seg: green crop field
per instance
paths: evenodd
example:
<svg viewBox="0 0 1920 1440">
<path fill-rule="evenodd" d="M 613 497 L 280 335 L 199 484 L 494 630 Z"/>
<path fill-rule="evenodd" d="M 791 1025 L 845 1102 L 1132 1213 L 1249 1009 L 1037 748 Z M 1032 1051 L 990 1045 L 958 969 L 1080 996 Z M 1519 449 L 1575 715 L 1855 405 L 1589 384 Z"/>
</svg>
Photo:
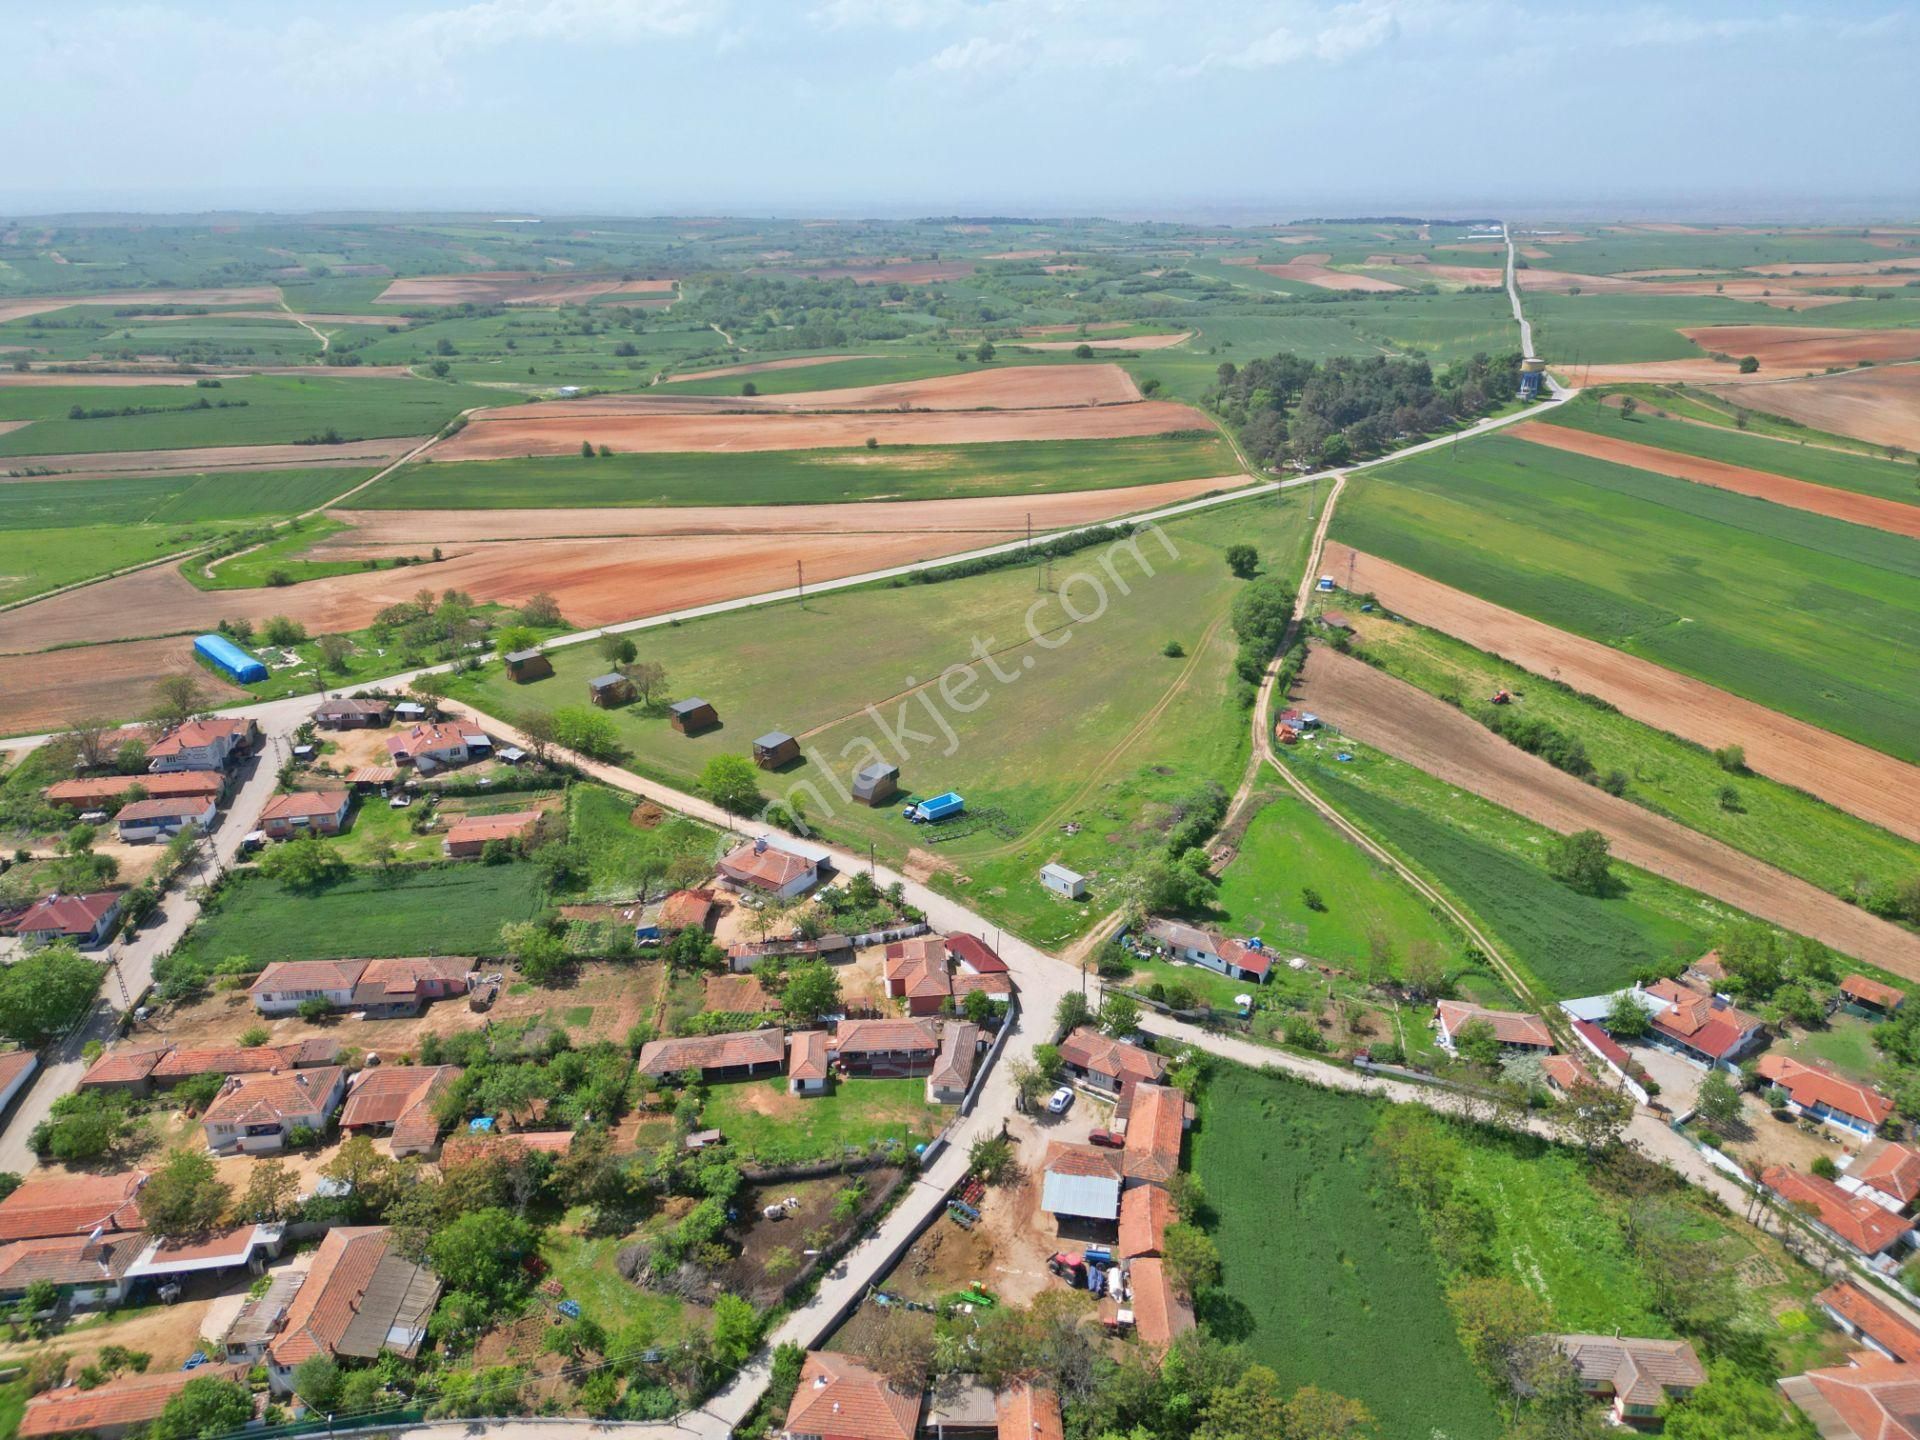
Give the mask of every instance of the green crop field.
<svg viewBox="0 0 1920 1440">
<path fill-rule="evenodd" d="M 786 1164 L 838 1157 L 849 1147 L 865 1151 L 884 1141 L 892 1141 L 904 1154 L 915 1144 L 931 1140 L 944 1123 L 944 1107 L 926 1103 L 924 1078 L 838 1080 L 827 1094 L 803 1097 L 790 1094 L 784 1075 L 716 1084 L 709 1089 L 702 1113 L 703 1124 L 721 1130 L 737 1152 L 765 1164 Z"/>
<path fill-rule="evenodd" d="M 1920 672 L 1909 661 L 1920 648 L 1920 542 L 1700 485 L 1493 435 L 1449 452 L 1397 462 L 1350 486 L 1332 525 L 1336 538 L 1460 589 L 1687 674 L 1907 760 L 1920 759 L 1920 732 L 1911 721 L 1920 698 Z"/>
<path fill-rule="evenodd" d="M 1276 794 L 1253 817 L 1233 859 L 1223 874 L 1216 900 L 1219 922 L 1235 936 L 1261 936 L 1272 949 L 1288 949 L 1344 967 L 1371 959 L 1375 934 L 1385 937 L 1399 957 L 1415 944 L 1430 944 L 1449 956 L 1460 951 L 1460 939 L 1394 874 L 1378 865 L 1303 801 L 1290 794 Z M 1309 908 L 1302 895 L 1308 887 L 1317 893 L 1323 909 Z"/>
<path fill-rule="evenodd" d="M 1283 752 L 1290 768 L 1326 800 L 1453 897 L 1504 946 L 1508 957 L 1553 997 L 1587 995 L 1627 984 L 1637 970 L 1704 953 L 1718 925 L 1740 914 L 1663 879 L 1616 863 L 1624 893 L 1604 899 L 1579 894 L 1547 876 L 1542 856 L 1553 832 L 1343 737 L 1340 747 L 1355 757 L 1351 763 L 1337 763 L 1329 745 L 1305 746 Z"/>
<path fill-rule="evenodd" d="M 1040 943 L 1054 944 L 1085 928 L 1099 906 L 1056 901 L 1037 885 L 1037 868 L 1054 858 L 1089 875 L 1096 896 L 1110 890 L 1143 847 L 1158 843 L 1180 803 L 1209 782 L 1230 790 L 1241 773 L 1248 742 L 1244 715 L 1232 702 L 1234 641 L 1224 616 L 1239 586 L 1222 559 L 1228 543 L 1254 543 L 1272 571 L 1291 584 L 1305 533 L 1303 499 L 1230 503 L 1179 519 L 1139 539 L 1151 576 L 1124 550 L 1095 548 L 1053 562 L 1051 592 L 1038 591 L 1032 566 L 928 584 L 883 585 L 709 618 L 636 634 L 641 657 L 665 664 L 672 694 L 712 700 L 724 724 L 702 736 L 684 737 L 638 706 L 610 712 L 633 769 L 685 787 L 715 754 L 746 755 L 753 737 L 777 728 L 802 738 L 806 761 L 763 782 L 769 798 L 797 793 L 809 822 L 828 837 L 903 863 L 911 847 L 925 852 L 937 885 L 958 886 L 971 904 Z M 454 694 L 506 718 L 581 703 L 585 678 L 605 668 L 596 646 L 556 650 L 554 678 L 516 686 L 494 665 L 458 681 Z M 902 789 L 922 797 L 957 788 L 968 798 L 969 817 L 940 827 L 912 827 L 893 804 L 870 810 L 842 798 L 851 773 L 878 753 L 900 764 Z M 949 681 L 958 704 L 945 703 L 936 682 L 946 667 L 971 663 L 980 678 L 971 688 Z M 1075 623 L 1060 607 L 1064 598 L 1088 619 Z M 1161 654 L 1168 641 L 1180 641 L 1183 656 Z"/>
<path fill-rule="evenodd" d="M 1628 417 L 1615 408 L 1584 397 L 1543 417 L 1550 423 L 1716 461 L 1913 504 L 1920 504 L 1920 467 L 1905 463 L 1749 434 L 1730 427 L 1709 426 L 1647 413 L 1645 407 Z"/>
<path fill-rule="evenodd" d="M 432 434 L 465 408 L 514 402 L 506 392 L 450 383 L 376 377 L 353 378 L 317 373 L 312 376 L 253 376 L 222 381 L 216 390 L 193 387 L 96 387 L 0 388 L 0 420 L 30 420 L 34 423 L 0 435 L 0 455 L 21 456 L 302 442 L 331 428 L 344 440 Z M 150 409 L 153 413 L 72 420 L 68 413 L 76 405 L 84 410 Z M 315 446 L 316 458 L 325 457 L 325 446 Z"/>
<path fill-rule="evenodd" d="M 1451 1440 L 1490 1440 L 1502 1432 L 1493 1402 L 1462 1349 L 1443 1293 L 1440 1271 L 1416 1213 L 1394 1186 L 1369 1139 L 1379 1103 L 1331 1093 L 1232 1066 L 1221 1066 L 1200 1100 L 1201 1121 L 1192 1139 L 1192 1168 L 1205 1187 L 1222 1262 L 1223 1305 L 1201 1318 L 1216 1327 L 1231 1316 L 1255 1359 L 1274 1368 L 1286 1388 L 1310 1383 L 1361 1400 L 1374 1413 L 1383 1436 L 1445 1434 Z M 1392 1364 L 1356 1363 L 1365 1356 L 1392 1356 Z"/>
<path fill-rule="evenodd" d="M 650 829 L 639 828 L 628 818 L 636 803 L 633 796 L 600 786 L 576 784 L 568 791 L 568 839 L 586 853 L 590 865 L 589 896 L 617 900 L 633 899 L 644 884 L 657 893 L 671 861 L 684 856 L 713 859 L 721 837 L 716 831 L 697 822 L 675 816 Z"/>
<path fill-rule="evenodd" d="M 1211 433 L 1104 440 L 1010 442 L 946 447 L 900 446 L 738 454 L 720 453 L 619 454 L 589 459 L 577 456 L 411 464 L 353 498 L 353 508 L 402 509 L 795 504 L 1033 494 L 1134 486 L 1213 476 L 1232 477 L 1221 486 L 1228 489 L 1244 472 L 1226 440 Z"/>
<path fill-rule="evenodd" d="M 1626 797 L 1837 894 L 1854 899 L 1871 889 L 1890 893 L 1920 871 L 1920 846 L 1794 789 L 1756 774 L 1729 775 L 1703 747 L 1636 722 L 1610 707 L 1440 633 L 1410 624 L 1361 616 L 1358 650 L 1392 674 L 1457 705 L 1485 724 L 1493 712 L 1486 699 L 1501 688 L 1514 692 L 1514 713 L 1538 717 L 1581 740 L 1598 774 L 1617 770 L 1627 777 Z M 1722 794 L 1732 789 L 1733 806 Z"/>
<path fill-rule="evenodd" d="M 296 893 L 249 872 L 236 875 L 209 905 L 176 952 L 178 962 L 211 967 L 241 955 L 259 964 L 283 961 L 430 955 L 480 955 L 496 953 L 499 928 L 506 922 L 532 919 L 545 902 L 537 868 L 530 864 L 498 866 L 463 864 L 397 871 L 390 877 L 362 871 L 312 894 Z"/>
</svg>

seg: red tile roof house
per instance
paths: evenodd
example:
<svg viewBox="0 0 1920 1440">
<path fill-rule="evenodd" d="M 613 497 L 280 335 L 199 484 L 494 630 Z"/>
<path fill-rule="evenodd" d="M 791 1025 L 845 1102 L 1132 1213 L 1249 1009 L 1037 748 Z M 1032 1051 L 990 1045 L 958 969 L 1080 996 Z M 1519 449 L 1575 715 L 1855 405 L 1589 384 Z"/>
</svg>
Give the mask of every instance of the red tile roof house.
<svg viewBox="0 0 1920 1440">
<path fill-rule="evenodd" d="M 786 1053 L 785 1035 L 777 1026 L 711 1036 L 678 1037 L 652 1041 L 643 1046 L 637 1061 L 637 1070 L 643 1075 L 661 1079 L 671 1079 L 688 1070 L 697 1070 L 708 1081 L 741 1078 L 778 1073 L 784 1068 Z"/>
<path fill-rule="evenodd" d="M 940 1047 L 926 1083 L 926 1099 L 929 1104 L 960 1104 L 972 1082 L 980 1046 L 980 1032 L 978 1027 L 968 1022 L 948 1020 L 939 1024 Z"/>
<path fill-rule="evenodd" d="M 213 826 L 217 818 L 217 806 L 212 798 L 200 796 L 154 798 L 132 802 L 122 807 L 114 818 L 119 839 L 129 844 L 169 838 L 190 824 L 204 832 Z"/>
<path fill-rule="evenodd" d="M 829 1351 L 808 1353 L 782 1428 L 783 1440 L 915 1440 L 924 1400 L 920 1393 L 904 1394 L 857 1358 Z"/>
<path fill-rule="evenodd" d="M 1232 979 L 1264 984 L 1271 971 L 1271 955 L 1237 941 L 1215 936 L 1201 929 L 1177 921 L 1155 918 L 1146 923 L 1147 934 L 1178 958 L 1212 970 Z"/>
<path fill-rule="evenodd" d="M 788 1036 L 788 1052 L 787 1069 L 789 1093 L 802 1096 L 825 1094 L 829 1086 L 830 1038 L 825 1031 L 816 1029 L 795 1032 Z"/>
<path fill-rule="evenodd" d="M 336 1228 L 328 1232 L 315 1254 L 305 1280 L 287 1310 L 283 1327 L 267 1348 L 269 1382 L 276 1395 L 292 1392 L 293 1372 L 301 1362 L 316 1355 L 372 1359 L 387 1350 L 409 1359 L 416 1357 L 442 1286 L 430 1270 L 406 1260 L 393 1246 L 386 1226 Z"/>
<path fill-rule="evenodd" d="M 1783 1054 L 1764 1054 L 1756 1064 L 1756 1074 L 1787 1092 L 1787 1108 L 1797 1115 L 1818 1120 L 1853 1135 L 1872 1137 L 1893 1113 L 1893 1102 L 1869 1085 L 1848 1081 L 1824 1067 L 1807 1064 Z"/>
<path fill-rule="evenodd" d="M 1645 987 L 1641 992 L 1666 1005 L 1651 1021 L 1650 1041 L 1704 1066 L 1734 1070 L 1740 1057 L 1766 1041 L 1765 1024 L 1714 996 L 1703 994 L 1667 978 Z"/>
<path fill-rule="evenodd" d="M 524 843 L 539 827 L 543 817 L 540 811 L 523 811 L 490 815 L 461 817 L 452 824 L 443 841 L 444 853 L 451 858 L 477 858 L 483 854 L 488 843 L 496 840 L 510 843 Z"/>
<path fill-rule="evenodd" d="M 1140 1047 L 1108 1037 L 1091 1027 L 1083 1026 L 1071 1032 L 1058 1046 L 1063 1064 L 1079 1080 L 1105 1094 L 1114 1095 L 1137 1083 L 1160 1083 L 1169 1065 L 1166 1059 Z"/>
<path fill-rule="evenodd" d="M 39 1058 L 36 1052 L 23 1049 L 0 1053 L 0 1116 L 4 1116 L 15 1098 L 38 1070 Z"/>
<path fill-rule="evenodd" d="M 909 1014 L 915 1016 L 937 1015 L 952 996 L 945 941 L 941 937 L 929 935 L 894 942 L 885 946 L 884 957 L 885 990 L 889 997 L 904 1000 Z"/>
<path fill-rule="evenodd" d="M 1874 1358 L 1845 1366 L 1811 1371 L 1778 1381 L 1781 1392 L 1812 1421 L 1822 1440 L 1920 1440 L 1920 1376 L 1912 1366 Z"/>
<path fill-rule="evenodd" d="M 1863 1151 L 1836 1183 L 1845 1191 L 1870 1199 L 1895 1213 L 1906 1213 L 1920 1197 L 1920 1152 L 1904 1144 L 1882 1142 Z"/>
<path fill-rule="evenodd" d="M 270 797 L 261 812 L 257 826 L 271 838 L 284 840 L 308 834 L 335 835 L 344 827 L 351 802 L 351 791 L 343 790 L 304 791 Z"/>
<path fill-rule="evenodd" d="M 343 697 L 325 701 L 314 710 L 312 718 L 317 728 L 337 730 L 380 727 L 388 724 L 392 715 L 392 705 L 390 701 L 379 699 L 360 699 Z"/>
<path fill-rule="evenodd" d="M 1176 1088 L 1143 1082 L 1133 1087 L 1129 1113 L 1125 1128 L 1122 1167 L 1129 1188 L 1144 1184 L 1167 1185 L 1178 1172 L 1189 1107 L 1184 1093 Z"/>
<path fill-rule="evenodd" d="M 306 1129 L 322 1135 L 345 1093 L 347 1073 L 343 1067 L 332 1066 L 300 1071 L 233 1076 L 204 1113 L 203 1122 L 209 1147 L 216 1152 L 254 1154 L 282 1149 L 293 1130 Z"/>
<path fill-rule="evenodd" d="M 1842 1331 L 1888 1359 L 1920 1366 L 1920 1329 L 1857 1285 L 1843 1280 L 1817 1295 L 1814 1300 Z"/>
<path fill-rule="evenodd" d="M 63 1235 L 13 1241 L 0 1247 L 0 1300 L 10 1309 L 21 1301 L 30 1286 L 43 1281 L 52 1284 L 58 1292 L 58 1303 L 76 1309 L 116 1305 L 125 1300 L 132 1285 L 127 1273 L 152 1242 L 146 1233 L 121 1231 L 99 1235 Z"/>
<path fill-rule="evenodd" d="M 398 765 L 414 765 L 424 773 L 430 773 L 433 769 L 463 765 L 472 757 L 464 729 L 458 725 L 419 723 L 387 737 L 384 743 L 390 755 Z"/>
<path fill-rule="evenodd" d="M 763 837 L 736 848 L 719 862 L 718 873 L 723 882 L 736 891 L 752 889 L 784 899 L 795 898 L 819 882 L 819 866 L 814 859 L 789 851 Z"/>
<path fill-rule="evenodd" d="M 114 1175 L 28 1176 L 13 1193 L 0 1202 L 0 1243 L 39 1237 L 89 1235 L 97 1228 L 107 1232 L 142 1230 L 137 1194 L 148 1178 L 147 1171 L 132 1171 Z"/>
<path fill-rule="evenodd" d="M 1193 1310 L 1176 1292 L 1162 1260 L 1145 1256 L 1128 1265 L 1127 1278 L 1130 1291 L 1128 1300 L 1136 1332 L 1143 1343 L 1157 1350 L 1164 1350 L 1180 1335 L 1195 1328 L 1196 1322 Z"/>
<path fill-rule="evenodd" d="M 61 781 L 47 787 L 42 794 L 48 803 L 76 811 L 114 810 L 127 801 L 131 790 L 137 786 L 149 798 L 201 797 L 218 800 L 226 788 L 226 776 L 216 772 L 180 772 L 165 774 L 119 775 Z"/>
<path fill-rule="evenodd" d="M 1775 1193 L 1786 1206 L 1846 1246 L 1871 1259 L 1880 1257 L 1910 1237 L 1912 1222 L 1890 1212 L 1866 1197 L 1850 1195 L 1830 1181 L 1775 1165 L 1763 1169 L 1760 1182 Z"/>
<path fill-rule="evenodd" d="M 306 1068 L 334 1064 L 341 1050 L 339 1042 L 329 1037 L 316 1038 L 273 1046 L 123 1049 L 106 1052 L 79 1078 L 80 1088 L 118 1090 L 143 1097 L 152 1090 L 165 1090 L 185 1080 L 206 1073 L 229 1075 Z"/>
<path fill-rule="evenodd" d="M 439 1165 L 443 1173 L 452 1168 L 501 1155 L 521 1161 L 533 1154 L 560 1156 L 569 1152 L 576 1135 L 573 1131 L 500 1133 L 496 1131 L 482 1134 L 462 1131 L 448 1136 L 441 1144 Z"/>
<path fill-rule="evenodd" d="M 996 1440 L 1064 1440 L 1064 1423 L 1060 1398 L 1054 1390 L 1016 1380 L 996 1396 Z"/>
<path fill-rule="evenodd" d="M 467 957 L 436 956 L 381 959 L 366 962 L 352 989 L 350 1008 L 364 1012 L 367 1018 L 400 1018 L 418 1016 L 428 1003 L 466 994 L 472 984 L 473 960 Z"/>
<path fill-rule="evenodd" d="M 939 1041 L 935 1025 L 929 1020 L 856 1019 L 839 1021 L 834 1025 L 831 1048 L 839 1065 L 847 1074 L 886 1077 L 913 1077 L 930 1075 L 938 1057 Z"/>
<path fill-rule="evenodd" d="M 1882 1017 L 1894 1015 L 1904 1006 L 1906 995 L 1902 990 L 1859 974 L 1851 974 L 1841 980 L 1838 987 L 1841 993 L 1857 1007 Z"/>
<path fill-rule="evenodd" d="M 87 1390 L 72 1386 L 50 1391 L 28 1402 L 16 1434 L 24 1440 L 41 1440 L 45 1437 L 85 1434 L 104 1440 L 118 1440 L 133 1430 L 148 1425 L 159 1416 L 170 1399 L 193 1380 L 208 1378 L 244 1383 L 247 1369 L 244 1365 L 206 1365 L 190 1371 L 169 1371 L 127 1376 Z"/>
<path fill-rule="evenodd" d="M 390 1133 L 390 1151 L 397 1157 L 431 1152 L 438 1142 L 441 1126 L 434 1109 L 463 1072 L 456 1066 L 391 1066 L 358 1072 L 350 1084 L 340 1118 L 340 1130 L 355 1133 Z"/>
<path fill-rule="evenodd" d="M 119 919 L 125 892 L 120 889 L 72 895 L 54 894 L 38 899 L 23 912 L 4 925 L 4 931 L 33 944 L 45 944 L 69 939 L 81 948 L 96 948 L 110 938 Z"/>
<path fill-rule="evenodd" d="M 1144 1256 L 1157 1256 L 1161 1254 L 1168 1226 L 1176 1222 L 1178 1217 L 1169 1192 L 1158 1184 L 1147 1184 L 1125 1190 L 1121 1196 L 1117 1253 L 1124 1259 L 1130 1260 Z"/>
<path fill-rule="evenodd" d="M 954 933 L 945 936 L 945 944 L 948 955 L 964 973 L 979 976 L 1010 973 L 1007 964 L 978 937 L 964 933 Z"/>
<path fill-rule="evenodd" d="M 1638 1428 L 1658 1428 L 1660 1410 L 1667 1400 L 1685 1397 L 1706 1383 L 1706 1373 L 1694 1350 L 1687 1342 L 1585 1334 L 1569 1334 L 1552 1337 L 1571 1360 L 1583 1392 L 1609 1401 L 1613 1423 Z"/>
<path fill-rule="evenodd" d="M 172 730 L 148 748 L 149 770 L 156 774 L 183 771 L 218 771 L 227 769 L 251 750 L 260 739 L 257 723 L 249 718 L 213 717 L 189 722 Z"/>
<path fill-rule="evenodd" d="M 363 960 L 279 962 L 268 965 L 249 988 L 248 994 L 257 1011 L 264 1016 L 289 1015 L 295 1013 L 304 1001 L 314 998 L 325 999 L 333 1010 L 352 1009 L 354 989 L 367 965 Z"/>
<path fill-rule="evenodd" d="M 1494 1010 L 1468 1002 L 1443 1000 L 1436 1004 L 1436 1038 L 1442 1048 L 1452 1054 L 1459 1031 L 1470 1023 L 1483 1022 L 1491 1027 L 1502 1049 L 1524 1053 L 1549 1054 L 1555 1049 L 1551 1033 L 1542 1017 L 1531 1013 Z"/>
<path fill-rule="evenodd" d="M 1042 1163 L 1042 1192 L 1040 1208 L 1048 1213 L 1085 1220 L 1116 1221 L 1120 1215 L 1124 1178 L 1121 1162 L 1108 1150 L 1061 1140 L 1049 1143 Z"/>
</svg>

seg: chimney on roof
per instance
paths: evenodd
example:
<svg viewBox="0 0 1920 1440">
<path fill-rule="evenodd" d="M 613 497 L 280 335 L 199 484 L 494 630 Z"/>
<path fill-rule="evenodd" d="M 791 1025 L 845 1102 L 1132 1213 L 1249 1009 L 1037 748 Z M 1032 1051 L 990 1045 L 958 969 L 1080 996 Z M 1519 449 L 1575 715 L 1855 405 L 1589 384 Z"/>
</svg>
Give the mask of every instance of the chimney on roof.
<svg viewBox="0 0 1920 1440">
<path fill-rule="evenodd" d="M 754 845 L 754 853 L 759 854 L 764 853 L 768 847 L 768 842 L 765 836 L 761 836 L 755 838 Z"/>
</svg>

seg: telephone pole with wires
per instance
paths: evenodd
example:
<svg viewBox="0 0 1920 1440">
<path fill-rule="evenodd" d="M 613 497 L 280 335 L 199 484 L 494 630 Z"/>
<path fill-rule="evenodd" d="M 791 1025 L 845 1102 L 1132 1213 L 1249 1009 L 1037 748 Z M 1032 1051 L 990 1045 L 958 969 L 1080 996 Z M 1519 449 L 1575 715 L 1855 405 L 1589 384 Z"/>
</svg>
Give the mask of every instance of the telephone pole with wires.
<svg viewBox="0 0 1920 1440">
<path fill-rule="evenodd" d="M 803 561 L 796 560 L 796 586 L 799 608 L 805 609 L 804 574 Z"/>
</svg>

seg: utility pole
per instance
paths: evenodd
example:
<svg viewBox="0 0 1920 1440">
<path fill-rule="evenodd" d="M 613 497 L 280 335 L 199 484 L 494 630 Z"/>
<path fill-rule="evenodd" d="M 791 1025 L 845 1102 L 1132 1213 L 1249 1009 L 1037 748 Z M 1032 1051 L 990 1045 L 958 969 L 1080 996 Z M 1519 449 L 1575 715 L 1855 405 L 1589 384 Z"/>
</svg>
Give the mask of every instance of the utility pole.
<svg viewBox="0 0 1920 1440">
<path fill-rule="evenodd" d="M 804 586 L 804 576 L 803 561 L 796 560 L 796 584 L 799 607 L 803 609 L 805 605 Z"/>
<path fill-rule="evenodd" d="M 869 841 L 869 861 L 870 879 L 877 880 L 877 865 L 875 857 L 875 842 Z"/>
</svg>

